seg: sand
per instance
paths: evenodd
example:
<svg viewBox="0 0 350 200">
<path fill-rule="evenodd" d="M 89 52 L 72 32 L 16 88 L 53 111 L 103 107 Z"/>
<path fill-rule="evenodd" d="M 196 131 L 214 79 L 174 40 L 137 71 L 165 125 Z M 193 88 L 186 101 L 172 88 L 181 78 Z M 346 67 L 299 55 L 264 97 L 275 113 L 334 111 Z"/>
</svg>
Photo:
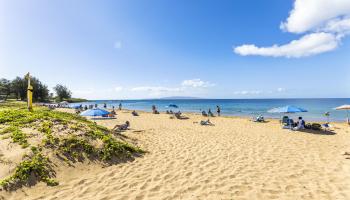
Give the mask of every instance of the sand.
<svg viewBox="0 0 350 200">
<path fill-rule="evenodd" d="M 349 156 L 343 155 L 345 151 L 350 151 L 350 127 L 343 123 L 334 123 L 333 131 L 337 134 L 316 134 L 283 130 L 277 120 L 271 120 L 266 123 L 255 123 L 246 118 L 226 117 L 217 117 L 210 119 L 216 126 L 202 126 L 197 123 L 205 118 L 194 114 L 185 114 L 190 118 L 186 120 L 171 119 L 165 114 L 157 115 L 141 112 L 139 117 L 132 117 L 129 111 L 120 111 L 116 120 L 98 120 L 97 123 L 111 128 L 115 125 L 123 123 L 127 120 L 131 122 L 131 129 L 122 133 L 126 138 L 148 151 L 145 155 L 129 162 L 107 167 L 102 167 L 96 164 L 78 164 L 74 167 L 61 166 L 56 174 L 60 185 L 55 187 L 49 187 L 42 183 L 30 188 L 24 188 L 11 193 L 0 191 L 0 195 L 7 199 L 86 199 L 196 199 L 281 199 L 285 200 L 308 199 L 350 199 L 350 161 Z"/>
</svg>

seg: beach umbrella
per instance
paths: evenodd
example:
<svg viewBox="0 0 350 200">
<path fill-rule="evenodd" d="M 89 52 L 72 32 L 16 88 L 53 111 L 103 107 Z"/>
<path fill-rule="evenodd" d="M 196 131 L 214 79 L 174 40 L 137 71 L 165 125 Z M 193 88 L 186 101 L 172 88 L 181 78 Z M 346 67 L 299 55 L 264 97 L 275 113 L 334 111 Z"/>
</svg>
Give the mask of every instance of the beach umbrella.
<svg viewBox="0 0 350 200">
<path fill-rule="evenodd" d="M 107 111 L 102 109 L 96 108 L 92 109 L 89 109 L 85 111 L 84 111 L 79 115 L 84 116 L 101 116 L 111 114 Z"/>
<path fill-rule="evenodd" d="M 306 112 L 307 112 L 307 110 L 302 108 L 296 107 L 297 106 L 286 105 L 288 106 L 279 107 L 268 110 L 269 113 L 283 113 L 287 114 L 291 113 Z"/>
<path fill-rule="evenodd" d="M 268 110 L 269 113 L 292 113 L 303 112 L 307 112 L 307 110 L 305 109 L 294 106 L 286 105 L 288 106 L 286 106 L 275 108 Z"/>
<path fill-rule="evenodd" d="M 349 123 L 349 112 L 348 112 L 350 109 L 350 105 L 341 105 L 343 106 L 336 107 L 335 110 L 346 110 L 347 112 L 347 123 Z"/>
</svg>

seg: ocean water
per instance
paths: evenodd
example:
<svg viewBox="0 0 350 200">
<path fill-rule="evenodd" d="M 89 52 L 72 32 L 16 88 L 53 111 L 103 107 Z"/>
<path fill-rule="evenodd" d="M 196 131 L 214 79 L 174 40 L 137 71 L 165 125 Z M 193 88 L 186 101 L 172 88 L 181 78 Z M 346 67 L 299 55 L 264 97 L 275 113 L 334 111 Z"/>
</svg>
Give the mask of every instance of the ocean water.
<svg viewBox="0 0 350 200">
<path fill-rule="evenodd" d="M 321 99 L 185 99 L 178 99 L 170 100 L 172 99 L 142 100 L 96 100 L 80 103 L 70 104 L 73 106 L 82 104 L 83 106 L 87 105 L 96 104 L 102 108 L 104 103 L 106 103 L 108 108 L 112 108 L 113 105 L 116 109 L 121 101 L 123 108 L 134 110 L 151 111 L 152 105 L 155 105 L 159 111 L 164 111 L 172 109 L 173 111 L 190 112 L 194 112 L 199 113 L 205 110 L 211 109 L 214 114 L 216 111 L 216 106 L 220 105 L 222 115 L 231 116 L 239 116 L 252 117 L 261 114 L 268 118 L 280 118 L 282 114 L 274 114 L 266 112 L 270 109 L 277 107 L 288 105 L 292 105 L 307 109 L 309 112 L 292 114 L 289 116 L 294 117 L 302 116 L 305 119 L 311 121 L 327 121 L 327 117 L 323 115 L 326 112 L 330 112 L 329 121 L 345 121 L 348 112 L 334 110 L 335 107 L 345 104 L 350 104 L 350 98 L 323 98 Z M 168 104 L 176 104 L 179 108 L 169 108 Z"/>
</svg>

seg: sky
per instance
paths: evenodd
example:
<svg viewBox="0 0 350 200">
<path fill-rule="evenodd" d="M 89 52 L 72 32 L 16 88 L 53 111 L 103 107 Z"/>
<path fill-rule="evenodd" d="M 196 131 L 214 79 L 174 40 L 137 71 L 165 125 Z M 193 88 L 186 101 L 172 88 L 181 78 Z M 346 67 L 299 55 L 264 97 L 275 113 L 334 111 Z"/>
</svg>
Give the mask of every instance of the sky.
<svg viewBox="0 0 350 200">
<path fill-rule="evenodd" d="M 0 0 L 0 78 L 12 79 L 18 76 L 24 76 L 28 71 L 51 88 L 59 83 L 65 85 L 73 92 L 73 96 L 90 99 L 130 99 L 157 98 L 171 96 L 187 96 L 207 98 L 289 98 L 350 97 L 350 0 L 219 0 L 115 0 L 94 1 L 84 0 Z"/>
</svg>

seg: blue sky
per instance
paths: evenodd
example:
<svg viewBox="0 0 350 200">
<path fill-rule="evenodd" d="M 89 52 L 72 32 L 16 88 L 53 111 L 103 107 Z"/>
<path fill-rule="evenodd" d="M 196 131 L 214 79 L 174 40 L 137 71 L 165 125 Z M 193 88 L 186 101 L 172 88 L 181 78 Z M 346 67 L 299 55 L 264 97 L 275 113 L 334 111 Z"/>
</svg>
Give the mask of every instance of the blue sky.
<svg viewBox="0 0 350 200">
<path fill-rule="evenodd" d="M 350 97 L 350 5 L 348 0 L 338 0 L 337 6 L 329 0 L 310 0 L 306 6 L 302 0 L 269 0 L 201 1 L 197 0 L 187 1 L 174 0 L 166 1 L 156 0 L 138 1 L 134 0 L 102 1 L 45 1 L 41 0 L 25 1 L 10 1 L 0 0 L 0 77 L 11 79 L 25 74 L 28 70 L 51 88 L 58 83 L 66 85 L 72 90 L 74 96 L 92 99 L 108 99 L 149 98 L 169 96 L 193 96 L 209 98 L 288 98 L 311 97 Z"/>
</svg>

